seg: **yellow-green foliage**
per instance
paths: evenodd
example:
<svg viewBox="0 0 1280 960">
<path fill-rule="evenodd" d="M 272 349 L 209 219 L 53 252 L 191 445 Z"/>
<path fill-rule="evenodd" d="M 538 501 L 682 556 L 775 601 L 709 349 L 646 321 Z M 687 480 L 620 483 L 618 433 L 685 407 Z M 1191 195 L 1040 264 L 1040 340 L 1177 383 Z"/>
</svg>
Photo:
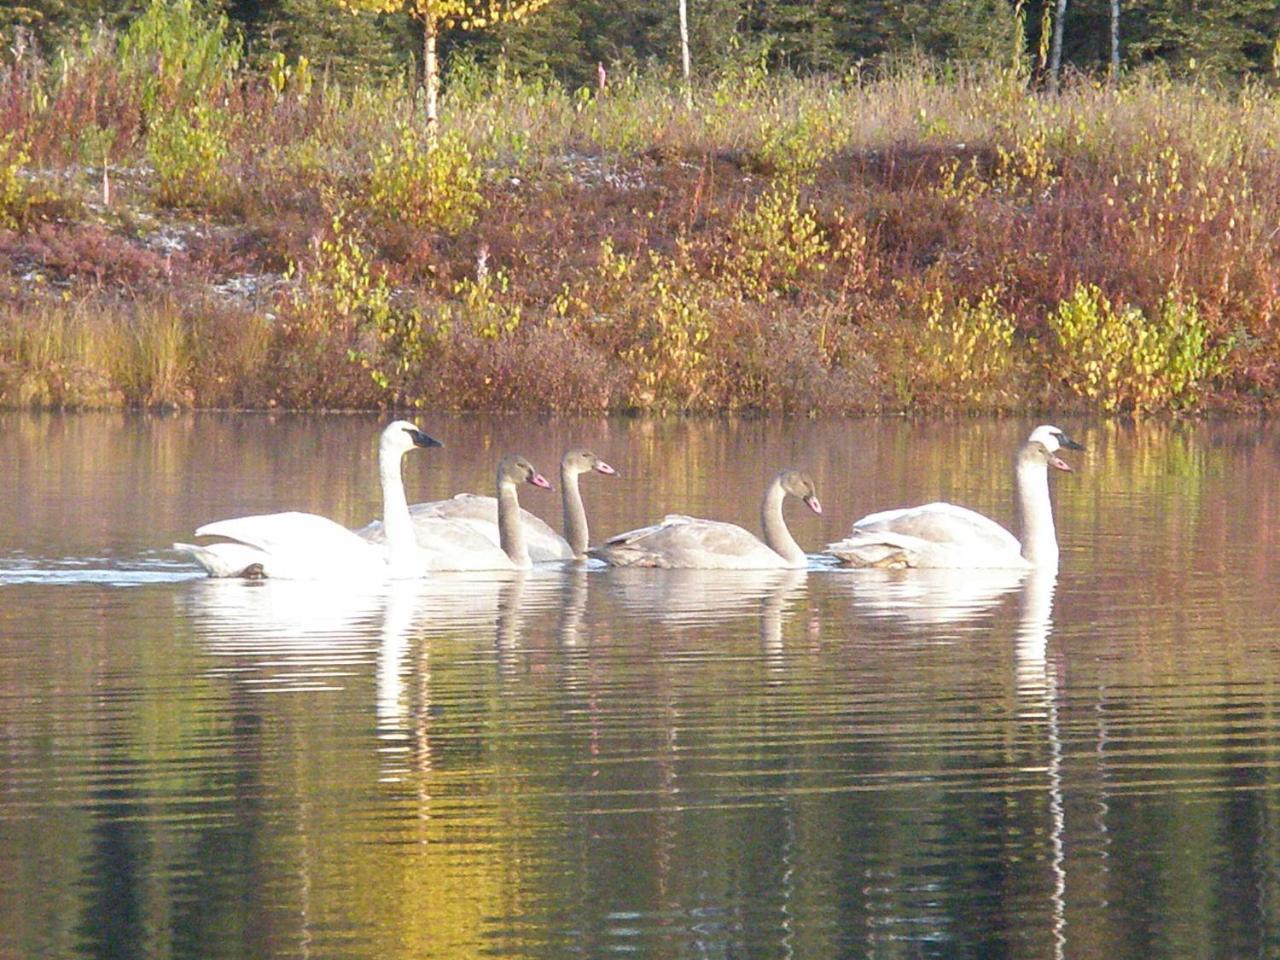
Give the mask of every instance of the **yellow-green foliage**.
<svg viewBox="0 0 1280 960">
<path fill-rule="evenodd" d="M 293 265 L 289 273 L 298 275 L 299 283 L 292 295 L 293 305 L 323 320 L 326 316 L 338 320 L 358 319 L 379 322 L 390 310 L 390 288 L 384 275 L 374 269 L 371 255 L 359 230 L 348 224 L 346 212 L 340 209 L 331 218 L 330 236 L 313 242 L 313 258 L 304 266 Z"/>
<path fill-rule="evenodd" d="M 283 98 L 287 90 L 301 98 L 310 93 L 314 80 L 309 59 L 305 56 L 300 56 L 293 64 L 289 64 L 284 52 L 276 52 L 266 66 L 266 78 L 270 88 L 278 99 Z"/>
<path fill-rule="evenodd" d="M 187 110 L 157 118 L 148 132 L 146 150 L 148 159 L 155 172 L 157 197 L 161 203 L 172 206 L 205 206 L 215 204 L 224 192 L 228 181 L 222 167 L 228 153 L 228 142 L 222 114 L 205 104 L 195 104 Z"/>
<path fill-rule="evenodd" d="M 463 323 L 475 334 L 484 339 L 496 340 L 515 331 L 521 323 L 522 310 L 519 304 L 510 301 L 510 277 L 502 271 L 495 274 L 484 272 L 477 281 L 465 278 L 454 286 L 454 295 L 457 299 L 456 305 L 442 313 L 442 322 L 449 324 L 456 320 Z"/>
<path fill-rule="evenodd" d="M 1044 194 L 1061 180 L 1055 160 L 1049 154 L 1047 133 L 1041 128 L 1029 134 L 1015 133 L 1011 147 L 997 145 L 994 166 L 989 175 L 983 174 L 976 157 L 963 164 L 957 157 L 947 161 L 939 168 L 939 181 L 934 190 L 938 196 L 969 206 L 979 199 L 994 193 L 1007 196 L 1024 196 L 1028 194 Z"/>
<path fill-rule="evenodd" d="M 387 331 L 395 328 L 396 320 L 392 306 L 390 285 L 382 271 L 374 268 L 373 258 L 360 231 L 348 223 L 345 211 L 340 209 L 332 216 L 329 236 L 312 242 L 312 255 L 305 264 L 291 264 L 286 276 L 298 279 L 287 300 L 281 323 L 286 354 L 284 361 L 292 374 L 321 389 L 324 378 L 323 361 L 331 362 L 336 352 L 345 348 L 346 359 L 367 369 L 375 383 L 384 388 L 388 385 L 382 362 L 382 345 Z"/>
<path fill-rule="evenodd" d="M 769 116 L 761 123 L 761 142 L 758 153 L 760 161 L 785 176 L 803 179 L 811 177 L 815 169 L 842 145 L 835 129 L 837 116 L 825 101 L 796 111 L 781 112 L 776 116 Z"/>
<path fill-rule="evenodd" d="M 1054 369 L 1078 395 L 1098 404 L 1106 412 L 1129 411 L 1139 414 L 1165 409 L 1181 409 L 1195 402 L 1207 380 L 1222 374 L 1233 344 L 1229 339 L 1214 345 L 1194 297 L 1184 299 L 1174 290 L 1163 299 L 1152 318 L 1135 306 L 1115 307 L 1096 285 L 1078 284 L 1069 300 L 1061 302 L 1048 320 L 1057 342 Z"/>
<path fill-rule="evenodd" d="M 825 270 L 831 249 L 830 239 L 818 223 L 815 207 L 801 204 L 798 186 L 792 178 L 782 178 L 737 217 L 730 230 L 731 258 L 720 267 L 726 278 L 734 282 L 750 297 L 762 299 L 770 292 L 786 293 L 807 273 Z"/>
<path fill-rule="evenodd" d="M 462 138 L 455 133 L 447 133 L 434 138 L 420 133 L 410 123 L 397 122 L 395 139 L 381 145 L 374 153 L 370 178 L 368 199 L 372 207 L 388 219 L 398 219 L 415 227 L 432 228 L 451 234 L 464 230 L 473 224 L 485 201 L 479 190 L 482 172 Z"/>
<path fill-rule="evenodd" d="M 153 0 L 146 11 L 134 21 L 120 41 L 118 53 L 122 71 L 127 76 L 137 78 L 142 85 L 143 109 L 149 118 L 179 110 L 192 102 L 204 100 L 227 83 L 239 63 L 241 52 L 239 41 L 228 34 L 229 21 L 224 15 L 211 20 L 190 0 Z"/>
<path fill-rule="evenodd" d="M 965 297 L 949 303 L 941 290 L 929 291 L 921 304 L 924 320 L 920 335 L 911 345 L 912 375 L 908 399 L 924 396 L 977 406 L 996 405 L 1009 397 L 1016 323 L 1013 315 L 999 304 L 1001 289 L 995 286 L 986 289 L 975 304 Z"/>
<path fill-rule="evenodd" d="M 21 176 L 24 167 L 30 159 L 29 155 L 13 134 L 4 134 L 0 139 L 0 227 L 11 228 L 18 228 L 25 219 L 29 204 L 29 198 Z"/>
<path fill-rule="evenodd" d="M 686 252 L 682 250 L 673 260 L 650 253 L 650 272 L 645 282 L 638 342 L 624 352 L 624 357 L 633 371 L 633 387 L 629 400 L 632 405 L 662 412 L 694 406 L 705 388 L 709 372 L 706 349 L 713 327 L 710 311 L 704 301 L 710 293 L 691 271 Z"/>
</svg>

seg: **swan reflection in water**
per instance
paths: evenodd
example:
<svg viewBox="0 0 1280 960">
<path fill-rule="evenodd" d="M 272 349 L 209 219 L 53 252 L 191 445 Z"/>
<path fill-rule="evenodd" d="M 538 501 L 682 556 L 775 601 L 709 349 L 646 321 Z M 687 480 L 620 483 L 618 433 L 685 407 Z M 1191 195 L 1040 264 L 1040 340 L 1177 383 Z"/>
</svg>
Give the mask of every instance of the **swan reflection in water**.
<svg viewBox="0 0 1280 960">
<path fill-rule="evenodd" d="M 1025 569 L 969 569 L 931 568 L 902 570 L 866 569 L 833 572 L 832 579 L 850 593 L 855 610 L 873 618 L 894 620 L 920 626 L 934 626 L 965 622 L 987 614 L 999 606 L 1031 576 Z"/>
<path fill-rule="evenodd" d="M 1057 671 L 1046 655 L 1053 625 L 1052 615 L 1057 573 L 1051 569 L 1039 569 L 1028 575 L 1022 586 L 1014 635 L 1014 685 L 1018 700 L 1018 717 L 1029 724 L 1043 724 L 1047 755 L 1044 766 L 1048 802 L 1050 851 L 1047 859 L 1052 873 L 1051 911 L 1054 943 L 1053 960 L 1061 960 L 1066 954 L 1066 864 L 1065 841 L 1066 816 L 1063 783 L 1064 748 L 1060 726 Z"/>
<path fill-rule="evenodd" d="M 376 658 L 379 665 L 379 704 L 384 703 L 386 663 L 399 663 L 413 635 L 474 633 L 492 639 L 496 619 L 504 643 L 513 642 L 517 615 L 523 610 L 555 607 L 560 589 L 560 570 L 545 574 L 508 572 L 441 574 L 418 580 L 340 583 L 317 581 L 205 579 L 193 582 L 177 599 L 206 652 L 215 659 L 214 674 L 238 676 L 266 687 L 298 689 L 341 688 L 341 679 L 359 673 L 359 666 Z"/>
<path fill-rule="evenodd" d="M 763 600 L 773 599 L 780 603 L 793 592 L 799 591 L 806 582 L 806 571 L 801 569 L 708 570 L 690 569 L 613 568 L 599 575 L 609 593 L 626 613 L 633 616 L 640 615 L 671 627 L 701 626 L 754 615 L 759 611 Z"/>
<path fill-rule="evenodd" d="M 784 662 L 783 626 L 785 615 L 797 598 L 805 594 L 808 571 L 801 569 L 748 570 L 649 569 L 613 568 L 600 576 L 611 596 L 628 616 L 645 618 L 673 630 L 692 629 L 752 618 L 758 619 L 762 652 L 769 668 L 780 669 Z"/>
</svg>

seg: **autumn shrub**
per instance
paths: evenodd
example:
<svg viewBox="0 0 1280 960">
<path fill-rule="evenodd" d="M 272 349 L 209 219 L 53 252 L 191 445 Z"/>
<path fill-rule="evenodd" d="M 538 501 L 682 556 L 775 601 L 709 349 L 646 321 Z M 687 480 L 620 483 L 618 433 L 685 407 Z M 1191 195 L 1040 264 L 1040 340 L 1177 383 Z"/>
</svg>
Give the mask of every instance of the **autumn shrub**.
<svg viewBox="0 0 1280 960">
<path fill-rule="evenodd" d="M 719 329 L 710 347 L 711 361 L 719 370 L 717 381 L 721 391 L 708 410 L 733 410 L 789 414 L 840 414 L 852 410 L 871 410 L 880 407 L 880 372 L 860 329 L 848 323 L 845 311 L 826 303 L 786 314 L 767 304 L 745 303 L 736 307 L 732 335 Z"/>
<path fill-rule="evenodd" d="M 0 236 L 0 256 L 17 263 L 28 265 L 26 272 L 32 282 L 100 288 L 107 287 L 136 296 L 148 296 L 170 283 L 175 257 L 147 247 L 144 238 L 129 238 L 98 224 L 74 225 L 55 223 L 38 223 L 22 235 Z M 176 257 L 180 268 L 184 256 L 179 253 Z"/>
<path fill-rule="evenodd" d="M 1060 303 L 1048 320 L 1056 342 L 1054 370 L 1074 392 L 1108 412 L 1148 413 L 1156 410 L 1184 408 L 1194 403 L 1210 380 L 1223 374 L 1234 343 L 1228 338 L 1215 340 L 1201 315 L 1195 299 L 1170 290 L 1151 317 L 1135 305 L 1114 305 L 1096 285 L 1078 284 L 1070 298 Z"/>
<path fill-rule="evenodd" d="M 146 10 L 132 22 L 119 41 L 118 54 L 121 73 L 139 86 L 143 111 L 148 122 L 198 103 L 207 103 L 231 81 L 242 54 L 240 42 L 229 32 L 229 22 L 224 14 L 211 19 L 191 0 L 152 0 Z"/>
<path fill-rule="evenodd" d="M 30 203 L 27 187 L 23 180 L 23 171 L 30 158 L 13 133 L 0 135 L 0 227 L 15 229 L 25 222 Z"/>
<path fill-rule="evenodd" d="M 45 69 L 26 72 L 24 89 L 12 91 L 25 102 L 21 118 L 13 116 L 10 129 L 19 130 L 34 159 L 43 165 L 78 164 L 101 167 L 104 163 L 124 157 L 135 145 L 141 130 L 141 107 L 139 85 L 121 72 L 116 55 L 116 41 L 112 33 L 100 29 L 60 48 Z M 23 76 L 17 70 L 10 77 Z"/>
<path fill-rule="evenodd" d="M 270 361 L 276 372 L 276 401 L 288 405 L 344 407 L 376 404 L 386 387 L 378 372 L 380 334 L 391 326 L 394 313 L 390 287 L 363 234 L 344 208 L 339 208 L 332 214 L 327 232 L 314 238 L 306 258 L 290 265 L 287 274 L 292 286 L 278 304 Z"/>
<path fill-rule="evenodd" d="M 482 337 L 460 326 L 439 331 L 430 354 L 413 371 L 412 394 L 417 405 L 433 408 L 467 410 L 481 409 L 570 412 L 603 412 L 619 408 L 626 396 L 626 376 L 611 357 L 601 352 L 579 328 L 543 317 L 529 320 L 498 340 Z"/>
<path fill-rule="evenodd" d="M 148 131 L 146 153 L 155 174 L 157 199 L 164 205 L 206 208 L 216 206 L 225 195 L 227 179 L 223 166 L 228 154 L 226 123 L 221 113 L 205 104 L 194 104 L 185 111 L 171 114 L 155 120 Z"/>
<path fill-rule="evenodd" d="M 949 296 L 940 289 L 929 290 L 918 305 L 919 318 L 915 336 L 909 340 L 909 374 L 903 385 L 908 403 L 922 399 L 930 403 L 961 407 L 965 409 L 1001 409 L 1015 394 L 1015 383 L 1012 376 L 1019 358 L 1015 346 L 1016 319 L 1001 303 L 1002 289 L 996 285 L 987 288 L 975 302 L 964 296 Z"/>
<path fill-rule="evenodd" d="M 760 298 L 771 292 L 784 294 L 790 292 L 809 274 L 827 269 L 832 248 L 832 241 L 818 223 L 816 208 L 802 202 L 797 181 L 784 176 L 774 183 L 738 214 L 730 228 L 728 254 L 721 267 L 722 272 L 740 286 L 747 297 Z"/>
<path fill-rule="evenodd" d="M 262 408 L 279 398 L 272 359 L 272 346 L 277 327 L 274 318 L 260 310 L 212 298 L 194 304 L 189 313 L 189 336 L 187 342 L 190 359 L 187 376 L 191 393 L 199 406 L 223 408 Z"/>
<path fill-rule="evenodd" d="M 480 189 L 482 172 L 460 136 L 451 132 L 430 138 L 407 122 L 399 122 L 393 139 L 380 145 L 373 153 L 367 200 L 371 208 L 387 219 L 399 220 L 416 227 L 431 229 L 450 234 L 465 230 L 475 222 L 478 210 L 486 203 Z"/>
<path fill-rule="evenodd" d="M 500 57 L 495 63 L 482 63 L 464 54 L 451 58 L 442 110 L 442 126 L 462 138 L 477 161 L 521 176 L 533 173 L 543 161 L 561 151 L 572 140 L 574 127 L 593 106 L 592 90 L 584 88 L 571 92 L 548 78 L 523 76 Z"/>
</svg>

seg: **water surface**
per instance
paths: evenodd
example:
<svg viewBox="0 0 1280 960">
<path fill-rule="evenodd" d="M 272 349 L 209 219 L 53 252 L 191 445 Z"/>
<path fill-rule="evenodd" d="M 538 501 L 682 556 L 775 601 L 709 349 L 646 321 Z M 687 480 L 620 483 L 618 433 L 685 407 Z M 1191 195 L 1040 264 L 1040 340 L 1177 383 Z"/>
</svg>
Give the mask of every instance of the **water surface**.
<svg viewBox="0 0 1280 960">
<path fill-rule="evenodd" d="M 1280 431 L 1261 423 L 1127 426 L 1061 423 L 1090 448 L 1053 482 L 1063 558 L 1057 578 L 841 571 L 749 574 L 554 568 L 516 576 L 455 575 L 378 587 L 210 581 L 167 547 L 209 519 L 282 509 L 312 510 L 354 526 L 378 515 L 373 417 L 0 415 L 0 951 L 0 957 L 807 957 L 1269 957 L 1279 954 L 1280 614 Z M 595 539 L 677 510 L 755 525 L 760 491 L 777 468 L 802 465 L 814 474 L 827 513 L 787 510 L 797 540 L 815 550 L 869 510 L 947 498 L 1011 523 L 1010 453 L 1034 422 L 556 420 L 422 417 L 446 449 L 409 454 L 405 479 L 414 500 L 489 488 L 497 457 L 519 450 L 551 477 L 566 445 L 588 444 L 622 473 L 582 481 Z M 559 524 L 559 496 L 529 488 L 522 503 Z"/>
</svg>

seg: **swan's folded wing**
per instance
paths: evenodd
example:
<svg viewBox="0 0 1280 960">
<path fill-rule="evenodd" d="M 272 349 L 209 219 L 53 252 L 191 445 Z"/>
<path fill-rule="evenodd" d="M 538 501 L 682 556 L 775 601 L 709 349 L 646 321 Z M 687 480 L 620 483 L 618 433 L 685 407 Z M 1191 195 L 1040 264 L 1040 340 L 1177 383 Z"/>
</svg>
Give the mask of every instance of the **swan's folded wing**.
<svg viewBox="0 0 1280 960">
<path fill-rule="evenodd" d="M 617 566 L 643 566 L 677 568 L 750 567 L 780 566 L 780 559 L 748 531 L 734 524 L 672 514 L 657 524 L 618 535 L 588 553 Z"/>
<path fill-rule="evenodd" d="M 512 568 L 512 562 L 501 548 L 471 523 L 442 517 L 418 517 L 414 524 L 417 543 L 431 570 L 448 571 L 483 570 L 506 570 Z"/>
<path fill-rule="evenodd" d="M 369 544 L 355 533 L 333 521 L 315 514 L 296 512 L 279 513 L 235 518 L 205 524 L 196 530 L 196 536 L 218 536 L 252 546 L 266 552 L 285 552 L 297 554 L 338 555 L 348 551 L 362 552 L 369 550 Z"/>
<path fill-rule="evenodd" d="M 410 512 L 416 523 L 423 518 L 445 518 L 468 522 L 495 545 L 500 543 L 498 529 L 498 505 L 495 497 L 463 493 L 446 500 L 410 505 Z M 534 562 L 572 558 L 573 553 L 565 539 L 541 518 L 522 507 L 520 513 L 528 550 Z"/>
<path fill-rule="evenodd" d="M 438 522 L 452 522 L 463 525 L 482 537 L 494 548 L 500 548 L 496 498 L 470 494 L 459 494 L 448 500 L 417 503 L 409 507 L 419 545 L 429 550 L 440 549 Z M 533 563 L 572 559 L 573 554 L 567 542 L 539 517 L 522 508 L 521 515 L 528 549 Z M 373 543 L 385 543 L 385 531 L 381 520 L 376 520 L 355 532 L 361 537 Z"/>
<path fill-rule="evenodd" d="M 944 502 L 936 502 L 917 507 L 886 511 L 869 515 L 855 522 L 852 535 L 890 534 L 932 544 L 952 544 L 984 551 L 1013 551 L 1016 555 L 1021 549 L 1019 542 L 1009 531 L 988 518 L 972 510 Z"/>
</svg>

